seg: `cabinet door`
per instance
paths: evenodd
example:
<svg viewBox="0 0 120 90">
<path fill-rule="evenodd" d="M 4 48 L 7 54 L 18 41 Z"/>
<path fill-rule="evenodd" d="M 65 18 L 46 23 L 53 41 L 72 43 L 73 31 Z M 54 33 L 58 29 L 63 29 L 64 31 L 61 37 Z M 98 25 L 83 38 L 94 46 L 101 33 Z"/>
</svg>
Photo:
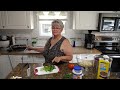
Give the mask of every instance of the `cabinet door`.
<svg viewBox="0 0 120 90">
<path fill-rule="evenodd" d="M 41 55 L 33 55 L 33 63 L 45 63 L 45 58 L 40 56 Z"/>
<path fill-rule="evenodd" d="M 9 55 L 12 63 L 13 68 L 14 68 L 20 63 L 22 63 L 22 59 L 21 61 L 22 56 L 20 55 Z"/>
<path fill-rule="evenodd" d="M 3 22 L 3 16 L 2 18 L 3 14 L 2 16 L 3 12 L 4 11 L 0 11 L 0 29 L 3 29 L 3 24 L 2 20 Z"/>
<path fill-rule="evenodd" d="M 33 63 L 33 59 L 32 55 L 23 55 L 23 63 Z"/>
<path fill-rule="evenodd" d="M 1 75 L 0 73 L 0 79 L 5 79 L 7 76 L 12 70 L 12 68 L 9 60 L 8 55 L 1 55 L 0 58 L 0 71 Z"/>
<path fill-rule="evenodd" d="M 74 11 L 73 14 L 73 29 L 80 30 L 97 30 L 98 16 L 99 15 L 98 12 L 94 11 Z"/>
<path fill-rule="evenodd" d="M 32 18 L 33 13 L 30 11 L 5 11 L 4 16 L 4 21 L 5 25 L 4 29 L 33 29 L 33 16 Z"/>
<path fill-rule="evenodd" d="M 14 68 L 20 63 L 33 63 L 33 59 L 32 55 L 10 55 L 10 60 L 11 58 L 13 68 Z M 23 61 L 22 62 L 22 60 L 23 60 Z"/>
</svg>

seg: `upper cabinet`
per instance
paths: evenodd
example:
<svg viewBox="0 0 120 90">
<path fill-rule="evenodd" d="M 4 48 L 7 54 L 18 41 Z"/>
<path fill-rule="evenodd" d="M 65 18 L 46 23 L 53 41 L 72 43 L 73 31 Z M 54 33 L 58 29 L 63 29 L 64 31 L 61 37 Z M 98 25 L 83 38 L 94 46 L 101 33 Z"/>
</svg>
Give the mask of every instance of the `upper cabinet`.
<svg viewBox="0 0 120 90">
<path fill-rule="evenodd" d="M 0 29 L 4 28 L 3 27 L 2 21 L 3 17 L 2 18 L 3 14 L 2 16 L 3 12 L 4 11 L 0 11 Z"/>
<path fill-rule="evenodd" d="M 1 12 L 0 13 L 0 20 L 1 18 L 0 23 L 0 29 L 33 29 L 34 27 L 34 26 L 33 22 L 34 24 L 33 19 L 33 11 L 3 11 Z"/>
<path fill-rule="evenodd" d="M 73 29 L 78 30 L 97 30 L 98 20 L 99 15 L 98 12 L 94 11 L 73 11 Z"/>
</svg>

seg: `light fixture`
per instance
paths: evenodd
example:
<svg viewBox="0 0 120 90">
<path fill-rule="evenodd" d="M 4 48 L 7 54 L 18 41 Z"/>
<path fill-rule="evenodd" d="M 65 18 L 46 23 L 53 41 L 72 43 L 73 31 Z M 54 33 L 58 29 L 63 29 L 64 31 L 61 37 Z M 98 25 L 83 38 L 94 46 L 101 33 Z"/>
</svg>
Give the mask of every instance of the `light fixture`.
<svg viewBox="0 0 120 90">
<path fill-rule="evenodd" d="M 65 11 L 61 11 L 60 14 L 62 16 L 66 16 L 66 12 Z"/>
<path fill-rule="evenodd" d="M 48 14 L 48 15 L 53 16 L 56 14 L 52 11 L 51 10 Z"/>
</svg>

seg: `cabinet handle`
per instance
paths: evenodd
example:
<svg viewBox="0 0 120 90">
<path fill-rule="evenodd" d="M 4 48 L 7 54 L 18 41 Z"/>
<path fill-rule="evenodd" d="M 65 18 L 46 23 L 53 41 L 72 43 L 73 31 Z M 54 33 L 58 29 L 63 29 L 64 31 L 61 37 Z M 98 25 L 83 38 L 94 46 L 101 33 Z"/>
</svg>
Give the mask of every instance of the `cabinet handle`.
<svg viewBox="0 0 120 90">
<path fill-rule="evenodd" d="M 5 26 L 2 27 L 5 28 Z"/>
<path fill-rule="evenodd" d="M 29 28 L 29 26 L 26 27 Z"/>
</svg>

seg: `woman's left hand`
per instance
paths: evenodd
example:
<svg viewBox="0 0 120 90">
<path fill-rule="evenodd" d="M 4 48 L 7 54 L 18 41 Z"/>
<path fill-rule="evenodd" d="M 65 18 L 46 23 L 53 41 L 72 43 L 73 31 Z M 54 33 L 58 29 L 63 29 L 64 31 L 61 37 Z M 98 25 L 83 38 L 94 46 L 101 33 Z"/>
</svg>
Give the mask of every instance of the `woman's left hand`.
<svg viewBox="0 0 120 90">
<path fill-rule="evenodd" d="M 55 57 L 52 61 L 52 63 L 55 62 L 59 63 L 61 60 L 61 58 L 59 57 Z"/>
</svg>

